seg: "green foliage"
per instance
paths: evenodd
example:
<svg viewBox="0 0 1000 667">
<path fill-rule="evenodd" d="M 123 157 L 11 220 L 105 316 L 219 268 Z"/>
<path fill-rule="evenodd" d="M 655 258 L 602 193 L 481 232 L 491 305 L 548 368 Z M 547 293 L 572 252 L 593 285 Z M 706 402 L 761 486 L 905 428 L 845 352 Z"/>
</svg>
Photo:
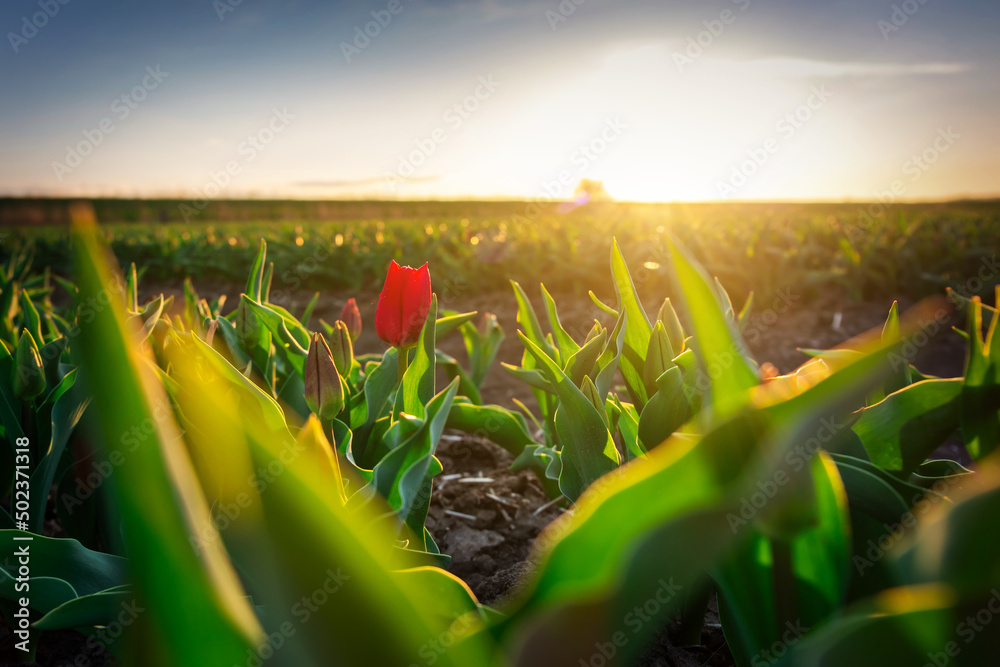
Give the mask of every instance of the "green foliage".
<svg viewBox="0 0 1000 667">
<path fill-rule="evenodd" d="M 120 589 L 127 584 L 127 561 L 123 558 L 87 549 L 75 540 L 48 538 L 17 530 L 0 530 L 0 552 L 15 555 L 20 547 L 29 546 L 31 574 L 27 581 L 27 588 L 18 585 L 18 561 L 16 556 L 6 556 L 4 563 L 0 564 L 0 599 L 14 600 L 30 591 L 31 610 L 37 614 L 36 619 L 48 617 L 45 622 L 49 629 L 73 628 L 104 624 L 112 620 L 117 612 L 97 614 L 91 617 L 101 622 L 88 623 L 64 614 L 64 607 L 90 604 L 87 600 L 110 591 L 117 591 L 121 596 L 130 594 Z M 16 540 L 30 536 L 30 542 Z"/>
<path fill-rule="evenodd" d="M 89 396 L 76 385 L 78 374 L 69 356 L 68 341 L 79 333 L 74 317 L 75 307 L 56 308 L 50 299 L 55 290 L 54 282 L 75 302 L 78 298 L 77 286 L 64 279 L 53 276 L 47 268 L 40 274 L 33 271 L 34 245 L 26 244 L 17 248 L 0 272 L 0 433 L 4 442 L 0 446 L 0 500 L 12 492 L 16 479 L 29 480 L 29 487 L 37 491 L 29 497 L 28 529 L 39 532 L 45 519 L 47 493 L 38 490 L 48 488 L 57 478 L 65 449 L 90 400 Z M 27 437 L 30 443 L 29 459 L 16 462 L 27 466 L 15 477 L 14 444 L 17 438 Z M 13 527 L 13 522 L 6 510 L 0 508 L 0 526 Z M 87 304 L 89 313 L 96 304 Z"/>
<path fill-rule="evenodd" d="M 94 635 L 133 600 L 143 610 L 116 651 L 127 665 L 153 654 L 158 665 L 241 664 L 273 652 L 268 665 L 372 664 L 537 665 L 592 663 L 596 646 L 617 645 L 616 664 L 632 664 L 652 638 L 680 613 L 685 636 L 697 641 L 706 600 L 715 591 L 728 644 L 739 665 L 772 663 L 780 647 L 786 664 L 878 664 L 955 657 L 957 664 L 985 664 L 998 648 L 995 632 L 963 637 L 962 620 L 991 604 L 1000 583 L 1000 551 L 989 527 L 999 508 L 1000 476 L 994 451 L 1000 436 L 997 314 L 982 332 L 982 303 L 970 298 L 969 355 L 965 378 L 926 378 L 901 351 L 918 329 L 893 305 L 881 335 L 815 356 L 796 373 L 762 380 L 739 337 L 751 299 L 737 312 L 729 295 L 679 242 L 670 238 L 656 264 L 672 277 L 671 295 L 650 322 L 638 294 L 663 285 L 628 268 L 629 244 L 612 242 L 610 275 L 618 298 L 614 306 L 599 304 L 608 319 L 585 332 L 566 329 L 549 290 L 541 286 L 545 329 L 520 284 L 512 280 L 524 353 L 520 366 L 505 367 L 535 393 L 540 417 L 482 403 L 480 388 L 505 334 L 489 315 L 476 326 L 473 313 L 439 312 L 435 297 L 415 348 L 356 357 L 343 322 L 310 330 L 311 304 L 299 318 L 270 300 L 272 281 L 283 269 L 283 244 L 272 242 L 245 256 L 246 288 L 227 313 L 224 298 L 207 303 L 187 280 L 182 304 L 161 296 L 140 304 L 135 266 L 123 280 L 109 263 L 96 226 L 83 222 L 74 231 L 79 288 L 59 277 L 32 272 L 30 245 L 17 250 L 0 275 L 0 493 L 15 498 L 14 438 L 31 439 L 29 529 L 33 535 L 31 618 L 35 630 L 71 628 Z M 532 549 L 537 570 L 500 610 L 483 606 L 460 580 L 443 570 L 450 562 L 424 525 L 441 464 L 434 454 L 445 427 L 486 436 L 515 455 L 514 467 L 534 470 L 549 492 L 569 498 L 570 509 L 544 531 Z M 76 540 L 41 537 L 46 489 L 54 485 L 63 528 Z M 866 239 L 852 232 L 836 243 L 856 271 L 864 270 Z M 958 432 L 975 465 L 928 458 Z M 92 458 L 111 482 L 80 494 L 81 466 Z M 12 561 L 0 566 L 0 597 L 6 604 L 17 595 Z M 437 350 L 441 337 L 461 335 L 468 365 Z M 19 532 L 6 512 L 0 516 L 0 546 L 10 554 Z M 74 441 L 75 426 L 84 418 L 91 438 Z M 71 304 L 53 308 L 54 282 Z M 312 601 L 306 622 L 294 611 L 303 600 Z M 369 262 L 354 238 L 350 256 Z M 285 636 L 280 650 L 267 637 Z M 441 390 L 437 371 L 451 379 Z"/>
<path fill-rule="evenodd" d="M 757 381 L 756 374 L 732 330 L 735 323 L 730 304 L 728 322 L 716 299 L 730 300 L 723 290 L 709 283 L 679 250 L 675 260 L 678 282 L 686 302 L 693 304 L 692 316 L 701 365 L 694 364 L 684 331 L 669 299 L 665 300 L 652 327 L 643 309 L 626 263 L 615 241 L 612 248 L 611 269 L 618 296 L 617 309 L 603 307 L 617 321 L 611 333 L 598 322 L 581 343 L 573 339 L 560 322 L 556 305 L 544 285 L 540 287 L 553 334 L 544 334 L 528 298 L 518 283 L 512 283 L 518 305 L 518 321 L 525 330 L 518 333 L 526 349 L 521 368 L 504 364 L 507 371 L 533 388 L 541 413 L 546 447 L 530 450 L 543 460 L 532 462 L 522 458 L 519 464 L 551 476 L 557 472 L 561 491 L 572 500 L 601 475 L 659 445 L 684 424 L 702 403 L 701 396 L 707 386 L 712 387 L 715 411 L 723 411 L 726 401 L 739 401 Z M 629 403 L 612 390 L 613 378 L 620 369 Z M 720 366 L 724 370 L 718 382 L 705 383 Z"/>
<path fill-rule="evenodd" d="M 946 438 L 956 431 L 959 425 L 960 396 L 963 382 L 956 378 L 926 380 L 909 385 L 888 396 L 881 401 L 862 410 L 852 429 L 864 446 L 871 460 L 881 468 L 905 477 L 914 472 Z"/>
<path fill-rule="evenodd" d="M 982 306 L 980 299 L 975 296 L 969 309 L 969 324 L 967 334 L 969 349 L 961 398 L 960 419 L 966 445 L 974 458 L 980 458 L 992 452 L 1000 441 L 1000 353 L 1000 311 L 994 310 L 987 331 L 983 335 Z M 996 289 L 996 294 L 1000 297 L 1000 284 Z"/>
</svg>

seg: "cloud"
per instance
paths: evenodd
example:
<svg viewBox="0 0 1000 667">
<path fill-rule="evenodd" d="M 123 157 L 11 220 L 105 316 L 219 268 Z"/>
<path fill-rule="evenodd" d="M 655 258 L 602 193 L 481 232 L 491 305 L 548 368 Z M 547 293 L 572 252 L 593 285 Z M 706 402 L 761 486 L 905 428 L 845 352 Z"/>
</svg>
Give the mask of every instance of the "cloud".
<svg viewBox="0 0 1000 667">
<path fill-rule="evenodd" d="M 945 75 L 961 73 L 973 69 L 973 65 L 969 63 L 932 62 L 907 64 L 895 63 L 849 62 L 841 62 L 788 58 L 767 58 L 740 62 L 738 67 L 750 69 L 757 73 L 762 73 L 782 77 L 819 77 L 836 78 L 850 76 L 900 76 L 923 75 Z"/>
<path fill-rule="evenodd" d="M 383 186 L 387 183 L 385 177 L 370 177 L 359 179 L 340 179 L 309 181 L 302 181 L 291 184 L 296 187 L 313 188 L 341 189 L 374 186 Z M 406 181 L 414 183 L 421 182 L 429 182 L 438 180 L 442 177 L 435 175 L 430 176 L 416 176 L 407 178 Z"/>
</svg>

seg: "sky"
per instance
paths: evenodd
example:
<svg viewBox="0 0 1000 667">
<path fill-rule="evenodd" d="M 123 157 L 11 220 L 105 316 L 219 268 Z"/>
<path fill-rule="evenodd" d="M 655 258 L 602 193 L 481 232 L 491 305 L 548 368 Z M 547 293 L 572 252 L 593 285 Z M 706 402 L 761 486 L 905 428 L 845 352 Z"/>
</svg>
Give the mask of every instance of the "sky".
<svg viewBox="0 0 1000 667">
<path fill-rule="evenodd" d="M 132 0 L 5 0 L 0 12 L 0 195 L 216 198 L 570 198 L 581 179 L 601 180 L 611 197 L 634 201 L 691 201 L 725 199 L 929 199 L 1000 196 L 1000 4 L 994 0 L 549 0 L 368 0 L 346 3 L 309 0 Z"/>
</svg>

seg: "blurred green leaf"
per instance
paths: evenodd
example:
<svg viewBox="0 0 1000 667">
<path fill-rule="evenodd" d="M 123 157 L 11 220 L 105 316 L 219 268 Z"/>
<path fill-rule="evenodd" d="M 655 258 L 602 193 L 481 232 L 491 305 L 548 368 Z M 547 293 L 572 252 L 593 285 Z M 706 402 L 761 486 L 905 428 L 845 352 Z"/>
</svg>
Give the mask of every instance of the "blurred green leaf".
<svg viewBox="0 0 1000 667">
<path fill-rule="evenodd" d="M 168 400 L 146 361 L 130 344 L 130 338 L 120 314 L 110 307 L 97 311 L 91 324 L 82 326 L 77 348 L 81 370 L 94 396 L 93 402 L 106 448 L 123 456 L 114 481 L 138 597 L 155 610 L 155 623 L 162 637 L 171 639 L 162 646 L 177 664 L 193 661 L 203 664 L 239 663 L 260 638 L 260 628 L 242 593 L 236 574 L 219 548 L 210 548 L 199 554 L 193 553 L 188 539 L 192 525 L 212 524 L 208 507 L 200 490 L 172 417 L 161 413 Z M 92 223 L 77 222 L 73 230 L 76 246 L 76 258 L 82 299 L 97 299 L 102 290 L 112 289 L 112 277 Z M 154 427 L 143 447 L 127 449 L 121 437 L 134 426 L 150 424 Z"/>
</svg>

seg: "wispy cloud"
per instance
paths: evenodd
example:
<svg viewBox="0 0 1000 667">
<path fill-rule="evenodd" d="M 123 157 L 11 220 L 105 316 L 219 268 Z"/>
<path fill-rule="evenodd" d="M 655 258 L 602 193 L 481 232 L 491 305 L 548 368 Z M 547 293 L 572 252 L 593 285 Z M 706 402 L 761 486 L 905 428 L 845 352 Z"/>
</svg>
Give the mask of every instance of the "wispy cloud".
<svg viewBox="0 0 1000 667">
<path fill-rule="evenodd" d="M 385 177 L 370 177 L 361 179 L 339 179 L 308 181 L 304 181 L 293 183 L 295 187 L 314 188 L 338 189 L 357 188 L 375 186 L 384 186 L 386 182 Z M 441 177 L 437 175 L 408 177 L 406 182 L 432 182 L 440 179 Z"/>
<path fill-rule="evenodd" d="M 757 74 L 767 74 L 786 77 L 819 77 L 834 78 L 854 76 L 900 76 L 923 75 L 945 75 L 961 73 L 973 69 L 973 64 L 958 62 L 892 63 L 852 62 L 840 62 L 790 58 L 769 58 L 738 62 L 735 66 L 751 70 Z"/>
</svg>

